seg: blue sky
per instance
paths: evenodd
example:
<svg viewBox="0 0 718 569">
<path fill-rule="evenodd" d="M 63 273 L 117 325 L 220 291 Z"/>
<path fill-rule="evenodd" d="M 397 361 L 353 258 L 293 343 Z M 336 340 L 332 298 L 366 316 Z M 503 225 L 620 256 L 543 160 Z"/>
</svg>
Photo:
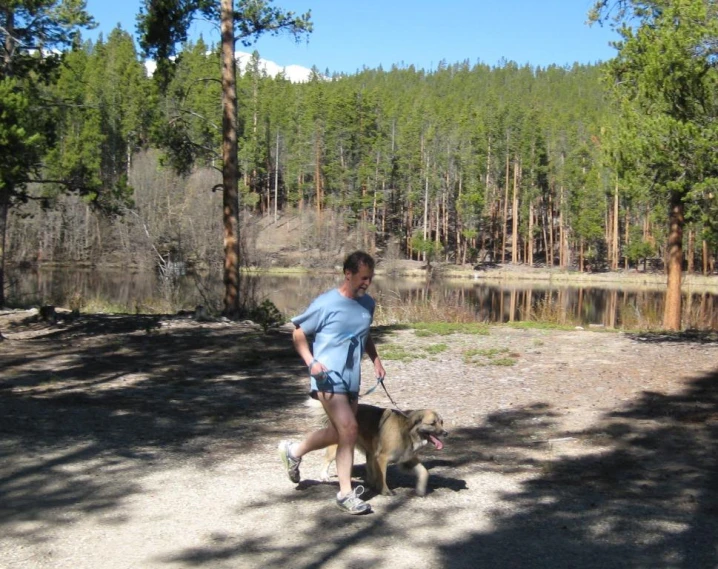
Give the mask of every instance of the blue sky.
<svg viewBox="0 0 718 569">
<path fill-rule="evenodd" d="M 290 36 L 262 37 L 255 47 L 262 57 L 284 66 L 294 64 L 350 74 L 364 67 L 389 69 L 393 64 L 413 66 L 431 71 L 442 59 L 449 63 L 479 61 L 494 66 L 504 59 L 535 66 L 566 65 L 604 61 L 614 57 L 615 51 L 608 43 L 618 37 L 610 29 L 586 25 L 586 14 L 595 0 L 432 0 L 275 0 L 274 5 L 300 14 L 311 10 L 314 29 L 307 42 L 296 44 Z M 97 29 L 83 36 L 94 40 L 100 31 L 106 36 L 117 24 L 134 35 L 136 18 L 141 0 L 87 0 L 87 9 L 100 25 Z M 207 25 L 196 25 L 192 31 L 195 36 L 202 32 L 206 41 L 218 43 L 219 34 Z M 253 51 L 242 47 L 238 44 L 237 51 Z"/>
</svg>

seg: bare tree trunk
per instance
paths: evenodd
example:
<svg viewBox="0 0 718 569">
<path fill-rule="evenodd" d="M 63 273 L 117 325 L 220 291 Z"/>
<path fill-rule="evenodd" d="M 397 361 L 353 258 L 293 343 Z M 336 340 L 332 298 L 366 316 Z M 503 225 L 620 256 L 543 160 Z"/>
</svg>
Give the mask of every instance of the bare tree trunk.
<svg viewBox="0 0 718 569">
<path fill-rule="evenodd" d="M 424 209 L 423 220 L 423 238 L 425 242 L 428 238 L 428 215 L 429 179 L 429 164 L 427 158 L 425 177 Z M 423 256 L 423 261 L 426 261 L 426 254 L 424 251 Z"/>
<path fill-rule="evenodd" d="M 413 258 L 412 238 L 413 224 L 413 204 L 411 200 L 409 200 L 408 206 L 406 214 L 406 248 L 409 259 Z M 409 191 L 408 195 L 411 195 L 411 192 Z"/>
<path fill-rule="evenodd" d="M 567 266 L 565 251 L 564 219 L 563 214 L 563 199 L 564 189 L 562 184 L 560 188 L 559 203 L 559 265 L 561 269 L 565 269 Z"/>
<path fill-rule="evenodd" d="M 702 266 L 703 270 L 703 275 L 709 275 L 709 253 L 708 244 L 706 240 L 702 240 L 702 258 L 703 262 Z"/>
<path fill-rule="evenodd" d="M 550 214 L 549 208 L 542 195 L 539 199 L 539 202 L 541 214 L 538 218 L 541 225 L 541 230 L 544 252 L 546 261 L 546 265 L 550 267 L 551 263 L 549 258 L 551 254 L 547 233 L 548 221 Z"/>
<path fill-rule="evenodd" d="M 554 263 L 555 238 L 554 225 L 553 193 L 553 191 L 549 195 L 547 210 L 548 238 L 547 258 L 549 267 L 553 267 Z"/>
<path fill-rule="evenodd" d="M 276 146 L 275 165 L 274 188 L 274 222 L 276 226 L 278 215 L 278 188 L 279 166 L 279 150 L 280 136 L 279 131 L 277 131 Z"/>
<path fill-rule="evenodd" d="M 297 185 L 299 193 L 298 200 L 298 209 L 300 213 L 304 211 L 304 195 L 303 184 L 304 176 L 300 171 L 297 178 Z"/>
<path fill-rule="evenodd" d="M 224 308 L 225 316 L 236 319 L 239 315 L 239 297 L 240 293 L 239 268 L 239 226 L 238 163 L 236 69 L 234 51 L 235 45 L 233 16 L 234 12 L 234 0 L 221 0 L 222 93 L 223 118 L 222 123 L 223 132 L 222 155 L 224 245 L 224 283 L 225 287 Z"/>
<path fill-rule="evenodd" d="M 0 308 L 4 308 L 5 304 L 5 296 L 4 292 L 5 282 L 5 270 L 7 221 L 10 204 L 10 195 L 11 187 L 4 185 L 0 189 Z M 14 11 L 6 5 L 4 8 L 6 15 L 6 29 L 3 30 L 5 35 L 4 55 L 2 68 L 3 76 L 12 77 L 12 55 L 14 51 Z"/>
<path fill-rule="evenodd" d="M 681 304 L 682 300 L 681 291 L 682 268 L 683 262 L 683 252 L 682 247 L 684 220 L 684 208 L 680 194 L 673 192 L 671 196 L 670 223 L 667 252 L 667 287 L 663 321 L 663 327 L 668 330 L 681 330 Z"/>
<path fill-rule="evenodd" d="M 533 236 L 534 224 L 534 203 L 532 199 L 529 203 L 528 223 L 527 250 L 526 262 L 529 266 L 533 266 L 534 250 L 534 240 Z"/>
<path fill-rule="evenodd" d="M 691 228 L 688 232 L 688 240 L 687 263 L 687 273 L 692 274 L 694 271 L 695 242 L 695 233 Z"/>
<path fill-rule="evenodd" d="M 318 128 L 315 137 L 315 178 L 316 200 L 317 219 L 320 220 L 321 214 L 323 196 L 321 170 L 321 161 L 320 138 Z"/>
<path fill-rule="evenodd" d="M 5 272 L 4 273 L 6 253 L 6 246 L 7 222 L 9 207 L 9 188 L 0 188 L 0 308 L 4 308 L 5 304 L 5 299 L 4 288 L 5 282 L 4 278 Z"/>
<path fill-rule="evenodd" d="M 625 223 L 624 240 L 624 244 L 626 247 L 629 245 L 630 233 L 629 229 L 630 227 L 630 214 L 629 216 L 630 208 L 626 207 Z M 624 269 L 627 270 L 629 269 L 629 264 L 628 255 L 624 255 Z"/>
<path fill-rule="evenodd" d="M 508 146 L 509 142 L 509 135 L 507 131 L 507 146 L 506 153 L 505 176 L 505 187 L 504 198 L 503 219 L 501 262 L 505 263 L 506 248 L 507 240 L 508 207 L 509 187 L 509 178 L 510 174 L 509 167 L 509 150 Z"/>
<path fill-rule="evenodd" d="M 619 256 L 619 249 L 618 245 L 619 237 L 619 190 L 618 183 L 616 181 L 614 199 L 614 209 L 612 221 L 613 221 L 611 252 L 611 270 L 618 270 Z"/>
<path fill-rule="evenodd" d="M 520 173 L 520 168 L 518 159 L 516 156 L 514 164 L 513 194 L 512 205 L 512 263 L 517 264 L 519 260 L 518 233 L 518 190 L 519 192 L 518 181 Z"/>
</svg>

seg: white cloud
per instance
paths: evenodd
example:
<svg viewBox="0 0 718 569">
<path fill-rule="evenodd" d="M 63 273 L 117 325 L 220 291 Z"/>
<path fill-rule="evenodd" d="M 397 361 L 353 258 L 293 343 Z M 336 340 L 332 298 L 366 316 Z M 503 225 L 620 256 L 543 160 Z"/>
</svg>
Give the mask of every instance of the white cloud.
<svg viewBox="0 0 718 569">
<path fill-rule="evenodd" d="M 260 68 L 264 70 L 271 77 L 275 77 L 283 71 L 287 79 L 295 83 L 305 82 L 309 80 L 311 76 L 311 69 L 297 65 L 281 66 L 272 61 L 266 60 L 260 57 L 259 62 Z M 235 56 L 237 60 L 240 72 L 243 72 L 253 55 L 245 52 L 235 52 Z"/>
<path fill-rule="evenodd" d="M 307 82 L 310 78 L 312 73 L 310 69 L 302 66 L 296 65 L 281 66 L 274 62 L 260 58 L 259 63 L 261 68 L 271 77 L 275 77 L 283 71 L 286 78 L 293 83 Z M 244 52 L 235 52 L 235 55 L 240 73 L 243 72 L 251 59 L 252 54 Z M 145 67 L 150 77 L 155 71 L 157 66 L 155 61 L 151 60 L 145 60 Z"/>
</svg>

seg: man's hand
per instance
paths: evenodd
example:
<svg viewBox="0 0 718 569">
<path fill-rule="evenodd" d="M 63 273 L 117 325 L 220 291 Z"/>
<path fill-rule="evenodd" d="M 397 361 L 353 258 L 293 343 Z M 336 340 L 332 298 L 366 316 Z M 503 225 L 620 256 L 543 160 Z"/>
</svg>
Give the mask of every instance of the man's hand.
<svg viewBox="0 0 718 569">
<path fill-rule="evenodd" d="M 378 355 L 374 360 L 375 377 L 382 380 L 386 377 L 386 372 Z"/>
</svg>

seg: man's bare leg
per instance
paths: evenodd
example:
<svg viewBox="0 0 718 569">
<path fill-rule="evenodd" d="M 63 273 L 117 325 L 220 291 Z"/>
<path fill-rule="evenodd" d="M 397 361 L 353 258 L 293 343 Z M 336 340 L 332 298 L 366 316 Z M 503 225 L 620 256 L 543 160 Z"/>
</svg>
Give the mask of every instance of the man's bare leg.
<svg viewBox="0 0 718 569">
<path fill-rule="evenodd" d="M 337 444 L 336 465 L 339 482 L 340 494 L 344 496 L 352 491 L 351 482 L 351 474 L 353 465 L 354 451 L 358 433 L 358 427 L 356 419 L 358 404 L 356 400 L 350 403 L 347 395 L 318 392 L 318 399 L 322 404 L 329 419 L 330 423 L 327 427 L 310 433 L 304 440 L 292 446 L 291 453 L 295 458 L 300 458 L 308 452 L 325 448 L 330 445 Z"/>
</svg>

